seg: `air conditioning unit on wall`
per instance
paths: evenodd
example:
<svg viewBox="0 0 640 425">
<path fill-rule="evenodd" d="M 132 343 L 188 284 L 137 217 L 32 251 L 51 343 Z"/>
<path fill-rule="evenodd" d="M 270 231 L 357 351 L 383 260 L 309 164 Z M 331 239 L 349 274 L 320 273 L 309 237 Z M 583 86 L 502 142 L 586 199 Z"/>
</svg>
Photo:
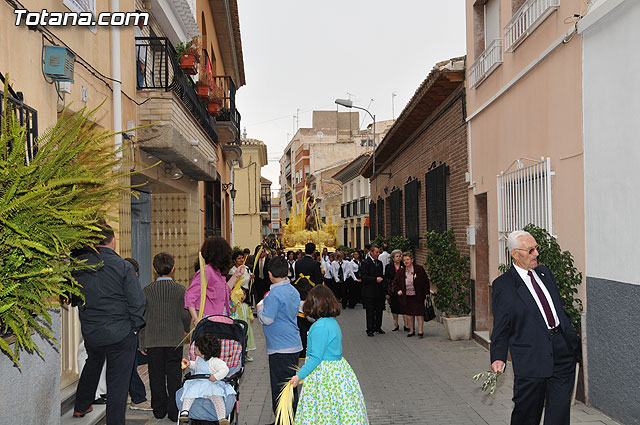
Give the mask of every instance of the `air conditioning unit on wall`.
<svg viewBox="0 0 640 425">
<path fill-rule="evenodd" d="M 75 56 L 67 47 L 53 46 L 45 46 L 45 61 L 44 72 L 48 77 L 58 81 L 74 81 L 74 68 Z"/>
</svg>

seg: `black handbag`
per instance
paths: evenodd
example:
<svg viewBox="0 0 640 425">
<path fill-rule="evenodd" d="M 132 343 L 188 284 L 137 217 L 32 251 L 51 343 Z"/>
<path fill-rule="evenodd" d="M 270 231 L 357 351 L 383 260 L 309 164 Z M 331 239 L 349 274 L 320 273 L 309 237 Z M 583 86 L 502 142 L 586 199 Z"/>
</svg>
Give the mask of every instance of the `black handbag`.
<svg viewBox="0 0 640 425">
<path fill-rule="evenodd" d="M 431 295 L 426 297 L 426 302 L 424 310 L 424 321 L 427 322 L 433 320 L 436 316 L 433 304 L 431 299 Z"/>
</svg>

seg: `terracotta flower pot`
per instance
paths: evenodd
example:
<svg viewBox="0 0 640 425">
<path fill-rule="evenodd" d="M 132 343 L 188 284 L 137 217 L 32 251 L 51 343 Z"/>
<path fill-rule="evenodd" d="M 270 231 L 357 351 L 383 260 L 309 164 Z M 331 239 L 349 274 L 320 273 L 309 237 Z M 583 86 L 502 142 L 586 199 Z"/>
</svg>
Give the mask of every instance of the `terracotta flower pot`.
<svg viewBox="0 0 640 425">
<path fill-rule="evenodd" d="M 197 63 L 195 60 L 195 55 L 191 53 L 186 53 L 182 52 L 180 58 L 180 65 L 186 75 L 195 75 L 197 72 Z"/>
<path fill-rule="evenodd" d="M 216 116 L 219 114 L 219 104 L 217 103 L 211 102 L 207 104 L 208 111 L 211 115 Z"/>
<path fill-rule="evenodd" d="M 196 85 L 197 95 L 202 99 L 208 99 L 209 93 L 209 86 L 204 84 L 201 84 L 197 83 Z"/>
</svg>

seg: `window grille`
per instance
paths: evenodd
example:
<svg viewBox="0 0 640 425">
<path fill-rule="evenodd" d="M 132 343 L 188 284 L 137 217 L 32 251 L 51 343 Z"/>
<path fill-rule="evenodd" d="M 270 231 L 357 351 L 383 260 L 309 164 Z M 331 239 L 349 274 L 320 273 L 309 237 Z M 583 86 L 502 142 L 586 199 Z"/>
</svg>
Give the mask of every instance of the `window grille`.
<svg viewBox="0 0 640 425">
<path fill-rule="evenodd" d="M 344 227 L 343 232 L 343 245 L 348 246 L 348 227 Z"/>
<path fill-rule="evenodd" d="M 545 229 L 553 235 L 551 177 L 555 173 L 551 170 L 550 158 L 543 158 L 529 166 L 523 166 L 521 160 L 517 161 L 518 169 L 510 172 L 506 171 L 497 176 L 498 235 L 499 245 L 499 258 L 500 264 L 508 264 L 510 257 L 506 244 L 507 236 L 513 231 L 522 229 L 529 223 Z"/>
<path fill-rule="evenodd" d="M 401 204 L 402 192 L 398 189 L 392 191 L 389 197 L 390 207 L 390 214 L 391 236 L 401 236 L 402 234 Z"/>
<path fill-rule="evenodd" d="M 447 230 L 446 179 L 447 168 L 445 164 L 443 164 L 425 174 L 427 225 L 427 231 L 432 231 L 443 232 Z"/>
<path fill-rule="evenodd" d="M 406 236 L 415 247 L 419 241 L 419 188 L 419 183 L 418 179 L 415 179 L 404 185 L 405 199 L 405 222 Z"/>
<path fill-rule="evenodd" d="M 369 204 L 369 238 L 370 240 L 374 240 L 376 236 L 376 221 L 377 217 L 376 204 L 374 201 L 370 201 Z"/>
<path fill-rule="evenodd" d="M 385 232 L 384 209 L 384 200 L 380 198 L 379 198 L 377 202 L 376 208 L 377 212 L 377 234 L 385 236 Z"/>
</svg>

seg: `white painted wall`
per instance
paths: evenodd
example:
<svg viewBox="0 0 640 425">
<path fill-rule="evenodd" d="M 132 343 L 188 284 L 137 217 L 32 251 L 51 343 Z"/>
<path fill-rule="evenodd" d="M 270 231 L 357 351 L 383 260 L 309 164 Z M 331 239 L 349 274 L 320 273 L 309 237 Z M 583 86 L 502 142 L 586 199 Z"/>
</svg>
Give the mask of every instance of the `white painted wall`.
<svg viewBox="0 0 640 425">
<path fill-rule="evenodd" d="M 586 220 L 586 262 L 587 276 L 631 283 L 640 284 L 640 262 L 638 258 L 640 247 L 640 137 L 638 130 L 638 119 L 640 112 L 640 51 L 636 44 L 640 38 L 640 3 L 636 0 L 608 0 L 600 3 L 618 4 L 610 12 L 597 20 L 585 18 L 581 30 L 584 38 L 583 83 L 585 186 Z"/>
</svg>

